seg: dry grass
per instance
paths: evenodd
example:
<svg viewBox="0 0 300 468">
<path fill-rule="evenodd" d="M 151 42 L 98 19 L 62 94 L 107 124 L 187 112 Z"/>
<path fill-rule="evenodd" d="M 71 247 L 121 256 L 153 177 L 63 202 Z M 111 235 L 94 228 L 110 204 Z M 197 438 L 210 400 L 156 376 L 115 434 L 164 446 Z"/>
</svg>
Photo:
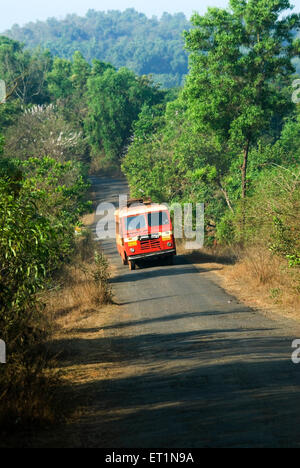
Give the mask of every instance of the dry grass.
<svg viewBox="0 0 300 468">
<path fill-rule="evenodd" d="M 241 254 L 241 249 L 239 246 L 231 247 L 222 247 L 218 246 L 214 248 L 204 248 L 200 250 L 185 250 L 185 240 L 177 239 L 176 242 L 176 246 L 177 254 L 183 255 L 190 261 L 194 263 L 214 263 L 223 265 L 230 264 L 234 264 L 240 258 Z"/>
<path fill-rule="evenodd" d="M 5 438 L 7 434 L 11 435 L 26 428 L 38 427 L 42 425 L 54 424 L 58 420 L 60 412 L 55 395 L 55 390 L 59 381 L 59 377 L 55 369 L 56 363 L 53 357 L 49 355 L 45 340 L 50 337 L 52 325 L 49 319 L 44 315 L 43 303 L 34 303 L 31 310 L 26 311 L 30 316 L 28 322 L 21 323 L 22 329 L 14 342 L 8 343 L 8 350 L 7 363 L 1 367 L 0 382 L 0 440 L 1 447 L 5 447 Z"/>
<path fill-rule="evenodd" d="M 72 264 L 66 265 L 60 273 L 60 287 L 52 291 L 47 293 L 46 302 L 46 309 L 48 313 L 55 321 L 56 325 L 63 328 L 68 326 L 69 317 L 72 316 L 72 322 L 76 316 L 79 321 L 88 314 L 99 311 L 99 306 L 113 302 L 111 288 L 109 284 L 109 268 L 106 263 L 100 264 L 95 261 L 95 252 L 100 249 L 92 239 L 91 234 L 88 230 L 85 235 L 78 239 L 76 256 L 74 258 Z M 98 255 L 105 260 L 98 252 L 96 259 Z"/>
<path fill-rule="evenodd" d="M 95 221 L 95 212 L 84 215 L 81 219 L 82 223 L 86 226 L 88 227 L 92 225 Z"/>
<path fill-rule="evenodd" d="M 274 255 L 263 246 L 259 245 L 243 249 L 239 247 L 231 248 L 224 248 L 206 249 L 191 252 L 185 251 L 183 245 L 179 245 L 179 253 L 184 254 L 188 260 L 197 265 L 203 270 L 213 270 L 217 274 L 221 281 L 221 285 L 229 292 L 248 305 L 255 308 L 275 311 L 281 315 L 300 319 L 300 280 L 299 269 L 295 269 L 289 268 L 286 262 L 281 258 Z"/>
<path fill-rule="evenodd" d="M 88 311 L 95 311 L 101 302 L 101 293 L 92 278 L 93 268 L 91 264 L 85 263 L 65 267 L 63 271 L 63 282 L 59 290 L 51 292 L 48 296 L 46 302 L 47 309 L 54 319 L 56 323 L 63 327 L 67 325 L 68 317 L 71 312 L 76 314 L 79 318 Z"/>
<path fill-rule="evenodd" d="M 226 269 L 225 276 L 227 284 L 231 284 L 236 290 L 240 289 L 240 293 L 244 299 L 253 301 L 257 306 L 262 307 L 271 308 L 279 312 L 283 315 L 292 315 L 296 318 L 300 318 L 299 270 L 289 268 L 287 264 L 280 258 L 274 255 L 262 246 L 255 246 L 247 249 L 240 260 L 234 265 Z"/>
</svg>

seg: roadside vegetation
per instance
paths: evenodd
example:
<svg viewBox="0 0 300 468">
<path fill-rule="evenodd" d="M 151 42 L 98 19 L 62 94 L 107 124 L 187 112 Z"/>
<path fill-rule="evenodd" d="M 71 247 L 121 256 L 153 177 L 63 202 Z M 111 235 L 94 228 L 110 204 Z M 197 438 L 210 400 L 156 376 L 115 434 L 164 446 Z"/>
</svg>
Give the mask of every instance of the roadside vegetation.
<svg viewBox="0 0 300 468">
<path fill-rule="evenodd" d="M 299 40 L 295 38 L 295 31 L 299 31 L 300 17 L 293 13 L 281 16 L 290 5 L 288 1 L 230 1 L 230 10 L 210 8 L 204 16 L 196 14 L 192 17 L 192 29 L 185 33 L 186 48 L 190 51 L 190 70 L 184 86 L 177 99 L 169 103 L 163 113 L 144 106 L 136 125 L 134 139 L 121 165 L 129 181 L 133 196 L 138 196 L 141 192 L 157 201 L 205 203 L 206 247 L 213 254 L 231 251 L 237 262 L 236 269 L 248 280 L 247 288 L 263 284 L 275 301 L 286 304 L 285 296 L 293 297 L 292 303 L 297 308 L 300 291 L 300 154 L 299 150 L 300 106 L 292 102 L 292 83 L 298 77 L 293 64 L 300 51 Z M 275 262 L 281 269 L 271 267 Z"/>
</svg>

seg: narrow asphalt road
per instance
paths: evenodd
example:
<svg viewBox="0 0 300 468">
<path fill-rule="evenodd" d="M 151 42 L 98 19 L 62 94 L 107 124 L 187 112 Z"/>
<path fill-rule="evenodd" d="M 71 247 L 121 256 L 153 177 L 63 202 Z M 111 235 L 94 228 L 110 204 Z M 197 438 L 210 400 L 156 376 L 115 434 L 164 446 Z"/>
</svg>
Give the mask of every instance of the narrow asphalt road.
<svg viewBox="0 0 300 468">
<path fill-rule="evenodd" d="M 115 416 L 107 419 L 104 429 L 109 438 L 106 447 L 171 448 L 218 447 L 300 447 L 300 365 L 291 363 L 292 341 L 300 337 L 300 325 L 295 321 L 251 310 L 230 296 L 213 281 L 207 269 L 199 270 L 180 256 L 176 257 L 174 266 L 154 265 L 130 272 L 126 266 L 122 266 L 113 240 L 104 240 L 101 245 L 115 269 L 112 285 L 116 300 L 120 305 L 119 318 L 104 330 L 110 337 L 115 358 L 122 368 L 119 378 L 112 379 L 106 386 L 107 406 Z M 97 202 L 107 201 L 117 204 L 119 195 L 127 192 L 125 180 L 93 177 L 92 181 Z"/>
</svg>

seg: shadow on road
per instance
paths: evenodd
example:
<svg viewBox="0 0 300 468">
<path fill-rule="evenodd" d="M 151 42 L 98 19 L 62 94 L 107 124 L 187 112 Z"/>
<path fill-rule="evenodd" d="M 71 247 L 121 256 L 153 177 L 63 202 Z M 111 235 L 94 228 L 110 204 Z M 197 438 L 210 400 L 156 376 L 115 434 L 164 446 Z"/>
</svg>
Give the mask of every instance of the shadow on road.
<svg viewBox="0 0 300 468">
<path fill-rule="evenodd" d="M 117 283 L 132 282 L 146 280 L 150 280 L 154 278 L 161 277 L 168 277 L 172 278 L 173 276 L 182 275 L 186 275 L 204 272 L 215 271 L 217 268 L 200 268 L 198 269 L 181 258 L 178 262 L 176 259 L 176 265 L 168 266 L 155 262 L 149 263 L 143 268 L 125 273 L 125 267 L 121 274 L 113 277 L 110 281 L 112 283 Z"/>
<path fill-rule="evenodd" d="M 290 344 L 285 337 L 268 337 L 268 330 L 202 330 L 178 333 L 146 335 L 74 340 L 63 340 L 57 345 L 68 352 L 61 358 L 64 365 L 88 365 L 101 361 L 116 362 L 125 368 L 134 365 L 134 375 L 122 375 L 77 386 L 78 400 L 73 402 L 84 406 L 87 396 L 100 403 L 105 398 L 106 411 L 96 405 L 94 416 L 79 429 L 87 434 L 86 446 L 111 447 L 236 447 L 240 446 L 271 447 L 288 447 L 300 445 L 300 436 L 299 432 L 300 414 L 299 398 L 297 389 L 300 383 L 300 371 L 289 359 Z M 89 350 L 86 354 L 74 355 L 73 350 Z M 250 338 L 250 332 L 260 332 L 263 336 Z M 98 425 L 99 435 L 95 434 L 94 424 Z"/>
</svg>

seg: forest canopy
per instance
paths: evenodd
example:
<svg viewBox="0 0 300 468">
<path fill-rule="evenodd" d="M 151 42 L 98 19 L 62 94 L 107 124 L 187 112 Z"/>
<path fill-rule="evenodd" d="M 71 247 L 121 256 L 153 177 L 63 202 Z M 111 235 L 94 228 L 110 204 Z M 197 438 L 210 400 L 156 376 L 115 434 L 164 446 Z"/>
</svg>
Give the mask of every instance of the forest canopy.
<svg viewBox="0 0 300 468">
<path fill-rule="evenodd" d="M 10 38 L 25 43 L 26 47 L 33 49 L 39 47 L 44 50 L 48 49 L 54 55 L 67 59 L 71 59 L 75 51 L 80 51 L 86 60 L 90 63 L 95 59 L 110 63 L 118 68 L 125 66 L 139 75 L 147 75 L 152 74 L 155 81 L 160 83 L 164 87 L 180 86 L 188 70 L 188 55 L 184 48 L 184 41 L 182 37 L 182 31 L 190 29 L 190 24 L 183 13 L 170 14 L 164 13 L 160 19 L 154 16 L 150 19 L 144 14 L 128 8 L 125 12 L 113 11 L 104 12 L 89 10 L 84 18 L 72 13 L 62 20 L 50 18 L 45 21 L 30 22 L 23 27 L 15 25 L 3 34 Z"/>
</svg>

